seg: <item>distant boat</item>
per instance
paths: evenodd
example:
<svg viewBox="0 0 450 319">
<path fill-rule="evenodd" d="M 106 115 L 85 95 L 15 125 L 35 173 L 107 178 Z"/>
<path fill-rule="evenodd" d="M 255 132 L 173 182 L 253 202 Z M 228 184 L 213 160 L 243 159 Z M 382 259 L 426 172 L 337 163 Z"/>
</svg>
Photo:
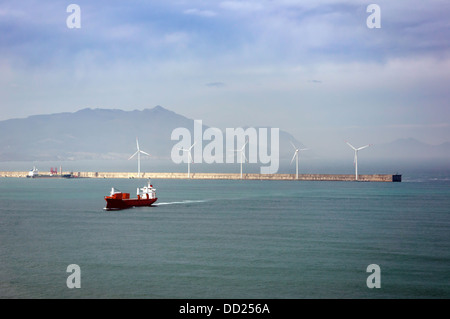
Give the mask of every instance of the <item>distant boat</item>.
<svg viewBox="0 0 450 319">
<path fill-rule="evenodd" d="M 135 207 L 150 206 L 157 201 L 156 193 L 156 189 L 152 186 L 149 179 L 147 186 L 141 188 L 137 188 L 137 198 L 130 198 L 130 193 L 125 193 L 115 189 L 114 187 L 112 188 L 109 196 L 105 196 L 104 198 L 106 201 L 106 206 L 103 210 L 118 210 L 130 208 Z"/>
<path fill-rule="evenodd" d="M 36 170 L 36 167 L 32 167 L 34 168 L 32 169 L 28 172 L 27 178 L 34 178 L 39 176 L 39 172 L 37 168 Z"/>
<path fill-rule="evenodd" d="M 72 173 L 68 174 L 58 174 L 52 171 L 50 174 L 40 174 L 38 169 L 35 167 L 28 172 L 27 178 L 73 178 L 74 176 Z"/>
</svg>

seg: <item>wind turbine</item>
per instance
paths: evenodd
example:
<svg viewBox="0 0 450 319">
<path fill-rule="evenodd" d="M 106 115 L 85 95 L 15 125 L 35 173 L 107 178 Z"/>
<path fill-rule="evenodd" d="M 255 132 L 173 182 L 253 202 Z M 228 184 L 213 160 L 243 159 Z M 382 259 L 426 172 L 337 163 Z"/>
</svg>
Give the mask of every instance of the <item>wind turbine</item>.
<svg viewBox="0 0 450 319">
<path fill-rule="evenodd" d="M 298 179 L 298 171 L 299 155 L 299 151 L 303 151 L 308 149 L 307 148 L 301 149 L 297 148 L 291 141 L 291 144 L 294 148 L 295 151 L 293 157 L 291 161 L 291 165 L 295 157 L 296 159 L 296 179 Z"/>
<path fill-rule="evenodd" d="M 141 150 L 140 149 L 137 137 L 136 139 L 137 151 L 127 160 L 129 160 L 135 156 L 136 154 L 138 158 L 138 178 L 140 178 L 140 155 L 141 153 L 146 155 L 151 156 L 151 155 Z"/>
<path fill-rule="evenodd" d="M 346 142 L 355 152 L 354 160 L 355 168 L 355 180 L 358 180 L 358 166 L 357 157 L 358 151 L 359 151 L 368 147 L 372 145 L 372 144 L 367 145 L 357 148 L 356 148 L 348 142 Z"/>
<path fill-rule="evenodd" d="M 195 141 L 189 148 L 189 149 L 180 148 L 178 149 L 184 152 L 188 152 L 188 178 L 190 178 L 190 163 L 193 162 L 191 152 L 191 150 L 196 143 Z"/>
<path fill-rule="evenodd" d="M 243 166 L 242 166 L 244 161 L 246 161 L 245 151 L 245 147 L 248 142 L 247 140 L 242 147 L 242 148 L 238 150 L 233 150 L 236 152 L 240 152 L 241 154 L 241 159 L 240 164 L 241 162 L 240 173 L 240 177 L 242 180 L 243 176 Z"/>
</svg>

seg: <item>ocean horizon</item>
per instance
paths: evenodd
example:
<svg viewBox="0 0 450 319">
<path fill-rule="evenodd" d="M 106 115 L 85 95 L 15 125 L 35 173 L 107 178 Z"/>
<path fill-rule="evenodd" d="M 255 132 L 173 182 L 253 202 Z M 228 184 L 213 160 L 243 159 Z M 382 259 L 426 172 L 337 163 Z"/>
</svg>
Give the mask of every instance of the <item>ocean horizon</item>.
<svg viewBox="0 0 450 319">
<path fill-rule="evenodd" d="M 35 167 L 41 172 L 50 172 L 51 168 L 68 172 L 122 172 L 137 173 L 137 161 L 117 160 L 76 160 L 70 161 L 66 160 L 60 161 L 56 160 L 48 161 L 8 161 L 0 162 L 0 171 L 28 171 Z M 374 160 L 358 164 L 358 174 L 402 174 L 402 181 L 409 181 L 426 179 L 435 180 L 447 180 L 450 175 L 450 167 L 447 161 L 435 161 L 411 162 L 403 160 L 395 161 L 378 161 Z M 299 169 L 299 174 L 355 174 L 355 169 L 352 161 L 338 160 L 334 161 L 316 161 L 300 162 Z M 157 173 L 187 173 L 187 163 L 175 164 L 169 159 L 148 159 L 141 159 L 141 172 L 146 174 Z M 190 169 L 192 173 L 240 173 L 240 163 L 223 163 L 203 164 L 191 163 Z M 280 165 L 276 174 L 295 174 L 295 164 L 288 161 L 280 161 Z M 243 163 L 243 173 L 259 174 L 261 164 L 255 164 Z"/>
<path fill-rule="evenodd" d="M 158 199 L 153 207 L 143 207 L 111 212 L 104 211 L 104 198 L 113 187 L 132 194 L 146 183 L 146 179 L 36 179 L 0 178 L 0 298 L 78 298 L 213 299 L 230 298 L 234 299 L 375 298 L 450 298 L 449 272 L 450 256 L 450 176 L 436 177 L 425 172 L 400 183 L 315 182 L 216 180 L 153 180 Z M 72 289 L 67 286 L 68 277 L 67 266 L 77 264 L 81 271 L 81 287 Z M 374 264 L 380 267 L 380 288 L 369 288 L 367 267 Z"/>
</svg>

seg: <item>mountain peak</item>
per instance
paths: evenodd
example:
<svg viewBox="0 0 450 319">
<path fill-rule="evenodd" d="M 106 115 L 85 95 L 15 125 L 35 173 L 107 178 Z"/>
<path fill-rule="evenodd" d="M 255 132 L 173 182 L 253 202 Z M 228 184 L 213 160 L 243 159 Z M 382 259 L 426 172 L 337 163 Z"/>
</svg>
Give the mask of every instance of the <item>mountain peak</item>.
<svg viewBox="0 0 450 319">
<path fill-rule="evenodd" d="M 159 105 L 158 105 L 154 107 L 153 110 L 154 111 L 166 111 L 168 110 Z"/>
</svg>

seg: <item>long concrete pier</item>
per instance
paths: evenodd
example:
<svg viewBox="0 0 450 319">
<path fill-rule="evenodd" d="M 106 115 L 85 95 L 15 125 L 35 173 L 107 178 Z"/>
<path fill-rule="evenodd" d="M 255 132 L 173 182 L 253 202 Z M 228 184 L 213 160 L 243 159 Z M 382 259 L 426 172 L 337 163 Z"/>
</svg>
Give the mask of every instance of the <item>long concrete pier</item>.
<svg viewBox="0 0 450 319">
<path fill-rule="evenodd" d="M 242 179 L 247 180 L 281 180 L 318 181 L 355 181 L 355 174 L 299 174 L 297 179 L 295 174 L 243 174 Z M 140 178 L 162 179 L 199 179 L 222 180 L 237 180 L 241 179 L 240 174 L 224 173 L 191 173 L 189 178 L 187 173 L 171 173 L 147 172 L 141 174 Z M 72 174 L 74 178 L 138 178 L 137 173 L 127 172 L 62 172 L 62 174 Z M 396 175 L 388 174 L 372 174 L 370 175 L 358 175 L 358 181 L 371 182 L 401 182 L 402 176 L 397 174 Z M 0 171 L 0 177 L 15 177 L 20 178 L 27 177 L 28 172 Z M 44 175 L 49 175 L 49 172 L 40 172 Z"/>
</svg>

